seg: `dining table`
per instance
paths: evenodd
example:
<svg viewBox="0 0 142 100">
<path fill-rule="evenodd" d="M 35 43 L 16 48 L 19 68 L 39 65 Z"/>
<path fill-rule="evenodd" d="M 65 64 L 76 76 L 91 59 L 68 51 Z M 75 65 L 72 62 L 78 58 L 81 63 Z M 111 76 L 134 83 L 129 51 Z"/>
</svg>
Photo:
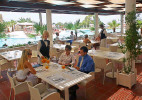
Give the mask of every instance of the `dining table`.
<svg viewBox="0 0 142 100">
<path fill-rule="evenodd" d="M 49 64 L 42 64 L 44 65 L 36 68 L 34 69 L 37 71 L 36 75 L 37 77 L 42 79 L 44 81 L 53 86 L 61 91 L 64 91 L 65 95 L 65 100 L 69 100 L 69 88 L 87 79 L 91 77 L 91 75 L 89 74 L 84 73 L 79 71 L 74 68 L 70 67 L 65 67 L 65 69 L 62 69 L 62 65 L 57 64 L 59 63 L 50 62 Z M 47 67 L 45 66 L 48 66 L 48 69 L 46 69 Z"/>
<path fill-rule="evenodd" d="M 123 59 L 125 56 L 123 53 L 115 52 L 106 51 L 102 50 L 95 50 L 93 49 L 88 51 L 88 55 L 89 55 L 93 57 L 98 57 L 102 58 L 109 59 L 112 61 L 113 65 L 113 67 L 112 72 L 107 73 L 106 76 L 110 77 L 111 78 L 115 78 L 115 74 L 114 69 L 115 71 L 115 62 L 121 60 L 119 59 Z M 100 63 L 101 63 L 101 62 L 100 61 Z"/>
<path fill-rule="evenodd" d="M 61 50 L 65 50 L 65 46 L 67 45 L 61 44 L 53 44 L 53 48 L 55 48 Z M 71 45 L 72 49 L 76 48 L 76 46 L 72 46 Z"/>
<path fill-rule="evenodd" d="M 16 60 L 20 59 L 22 54 L 22 51 L 20 50 L 11 50 L 13 51 L 9 51 L 1 52 L 0 55 L 1 56 L 7 60 L 9 61 Z"/>
<path fill-rule="evenodd" d="M 100 43 L 100 41 L 98 41 L 90 40 L 92 44 Z M 83 40 L 76 40 L 73 42 L 83 43 Z"/>
</svg>

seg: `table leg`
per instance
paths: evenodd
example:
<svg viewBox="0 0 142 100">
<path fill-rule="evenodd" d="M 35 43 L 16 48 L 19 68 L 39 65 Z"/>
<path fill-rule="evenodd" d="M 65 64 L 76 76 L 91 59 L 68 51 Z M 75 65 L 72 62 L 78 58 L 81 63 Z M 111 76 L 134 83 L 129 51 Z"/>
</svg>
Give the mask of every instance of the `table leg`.
<svg viewBox="0 0 142 100">
<path fill-rule="evenodd" d="M 69 100 L 69 91 L 68 87 L 66 88 L 65 89 L 65 100 Z"/>
<path fill-rule="evenodd" d="M 113 65 L 112 72 L 110 72 L 106 73 L 106 76 L 110 78 L 116 78 L 115 65 L 115 61 L 112 60 Z"/>
</svg>

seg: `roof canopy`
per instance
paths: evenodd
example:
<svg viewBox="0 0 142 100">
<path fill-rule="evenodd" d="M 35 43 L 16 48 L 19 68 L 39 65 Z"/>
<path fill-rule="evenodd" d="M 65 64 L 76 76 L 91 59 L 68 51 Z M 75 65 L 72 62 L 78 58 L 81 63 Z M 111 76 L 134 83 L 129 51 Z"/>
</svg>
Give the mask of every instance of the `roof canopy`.
<svg viewBox="0 0 142 100">
<path fill-rule="evenodd" d="M 99 13 L 101 15 L 119 14 L 124 14 L 125 12 L 125 0 L 1 0 L 0 3 L 0 11 L 4 11 L 19 12 L 39 12 L 44 13 L 47 11 L 44 9 L 51 9 L 53 13 L 74 14 L 84 14 L 91 15 L 95 13 Z M 142 0 L 136 0 L 136 9 L 138 12 L 142 12 Z"/>
</svg>

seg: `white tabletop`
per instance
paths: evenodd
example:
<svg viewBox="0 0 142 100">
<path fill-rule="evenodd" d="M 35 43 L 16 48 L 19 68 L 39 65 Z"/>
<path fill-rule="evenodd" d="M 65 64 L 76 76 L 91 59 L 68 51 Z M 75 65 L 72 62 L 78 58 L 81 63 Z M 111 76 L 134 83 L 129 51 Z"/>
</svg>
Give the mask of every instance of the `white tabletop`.
<svg viewBox="0 0 142 100">
<path fill-rule="evenodd" d="M 73 39 L 61 39 L 60 41 L 66 42 L 71 40 Z"/>
<path fill-rule="evenodd" d="M 63 69 L 62 70 L 61 65 L 51 62 L 50 61 L 49 68 L 50 69 L 45 69 L 45 67 L 44 66 L 36 68 L 34 69 L 37 71 L 36 76 L 40 78 L 51 85 L 58 89 L 62 91 L 63 89 L 65 92 L 65 100 L 69 100 L 69 87 L 73 86 L 73 85 L 77 84 L 86 79 L 92 77 L 90 76 L 92 75 L 88 74 L 78 71 L 75 69 L 72 71 L 71 71 L 68 69 Z"/>
<path fill-rule="evenodd" d="M 120 37 L 126 37 L 126 35 L 124 34 L 121 34 L 116 36 Z"/>
<path fill-rule="evenodd" d="M 22 52 L 21 50 L 12 50 L 14 51 L 1 52 L 0 55 L 5 58 L 5 59 L 9 61 L 16 60 L 21 58 Z"/>
<path fill-rule="evenodd" d="M 91 43 L 95 44 L 96 43 L 100 43 L 100 41 L 89 40 L 91 41 Z M 83 40 L 76 40 L 73 42 L 83 43 Z"/>
<path fill-rule="evenodd" d="M 110 44 L 110 46 L 119 46 L 119 44 L 117 43 L 112 43 L 114 44 Z"/>
<path fill-rule="evenodd" d="M 91 77 L 91 75 L 78 71 L 75 69 L 72 71 L 71 71 L 68 69 L 63 69 L 62 70 L 61 65 L 51 62 L 50 63 L 49 69 L 45 69 L 45 67 L 44 66 L 36 68 L 35 69 L 37 72 L 36 76 L 40 78 L 48 83 L 52 85 L 58 89 L 61 90 L 65 90 L 63 89 L 68 88 L 78 83 L 79 83 L 84 80 L 90 77 Z"/>
<path fill-rule="evenodd" d="M 124 58 L 124 54 L 123 53 L 113 52 L 100 50 L 89 50 L 88 53 L 90 56 L 95 56 L 99 57 L 104 58 L 115 60 L 120 60 L 118 59 Z"/>
<path fill-rule="evenodd" d="M 65 50 L 65 46 L 67 45 L 61 44 L 53 44 L 53 48 L 60 49 L 61 50 Z M 70 47 L 75 48 L 77 46 L 72 46 Z"/>
</svg>

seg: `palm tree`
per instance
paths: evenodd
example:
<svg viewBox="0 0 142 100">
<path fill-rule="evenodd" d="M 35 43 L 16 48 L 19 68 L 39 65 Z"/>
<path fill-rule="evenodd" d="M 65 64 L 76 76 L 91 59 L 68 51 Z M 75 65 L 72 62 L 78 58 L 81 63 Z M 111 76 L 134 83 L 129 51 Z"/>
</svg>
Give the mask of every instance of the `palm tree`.
<svg viewBox="0 0 142 100">
<path fill-rule="evenodd" d="M 29 22 L 30 23 L 34 22 L 29 18 L 21 18 L 17 21 L 20 23 Z"/>
<path fill-rule="evenodd" d="M 15 25 L 17 22 L 13 20 L 11 20 L 10 23 L 11 23 L 12 31 L 12 33 L 15 29 Z"/>
<path fill-rule="evenodd" d="M 40 23 L 35 23 L 34 26 L 35 30 L 38 36 L 39 32 L 41 36 L 42 35 L 44 30 L 47 30 L 47 25 L 42 25 L 41 27 Z"/>
<path fill-rule="evenodd" d="M 112 31 L 115 32 L 116 26 L 117 28 L 120 24 L 116 22 L 118 21 L 114 20 L 113 21 L 108 23 L 109 27 L 114 30 Z"/>
<path fill-rule="evenodd" d="M 73 29 L 73 25 L 74 27 L 73 23 L 69 22 L 70 23 L 64 23 L 64 27 L 67 29 L 71 29 L 69 30 Z"/>
<path fill-rule="evenodd" d="M 141 36 L 142 34 L 142 20 L 137 20 L 138 26 L 141 30 Z"/>
<path fill-rule="evenodd" d="M 3 33 L 6 27 L 6 25 L 5 24 L 0 22 L 0 38 L 4 38 L 6 35 Z"/>
</svg>

